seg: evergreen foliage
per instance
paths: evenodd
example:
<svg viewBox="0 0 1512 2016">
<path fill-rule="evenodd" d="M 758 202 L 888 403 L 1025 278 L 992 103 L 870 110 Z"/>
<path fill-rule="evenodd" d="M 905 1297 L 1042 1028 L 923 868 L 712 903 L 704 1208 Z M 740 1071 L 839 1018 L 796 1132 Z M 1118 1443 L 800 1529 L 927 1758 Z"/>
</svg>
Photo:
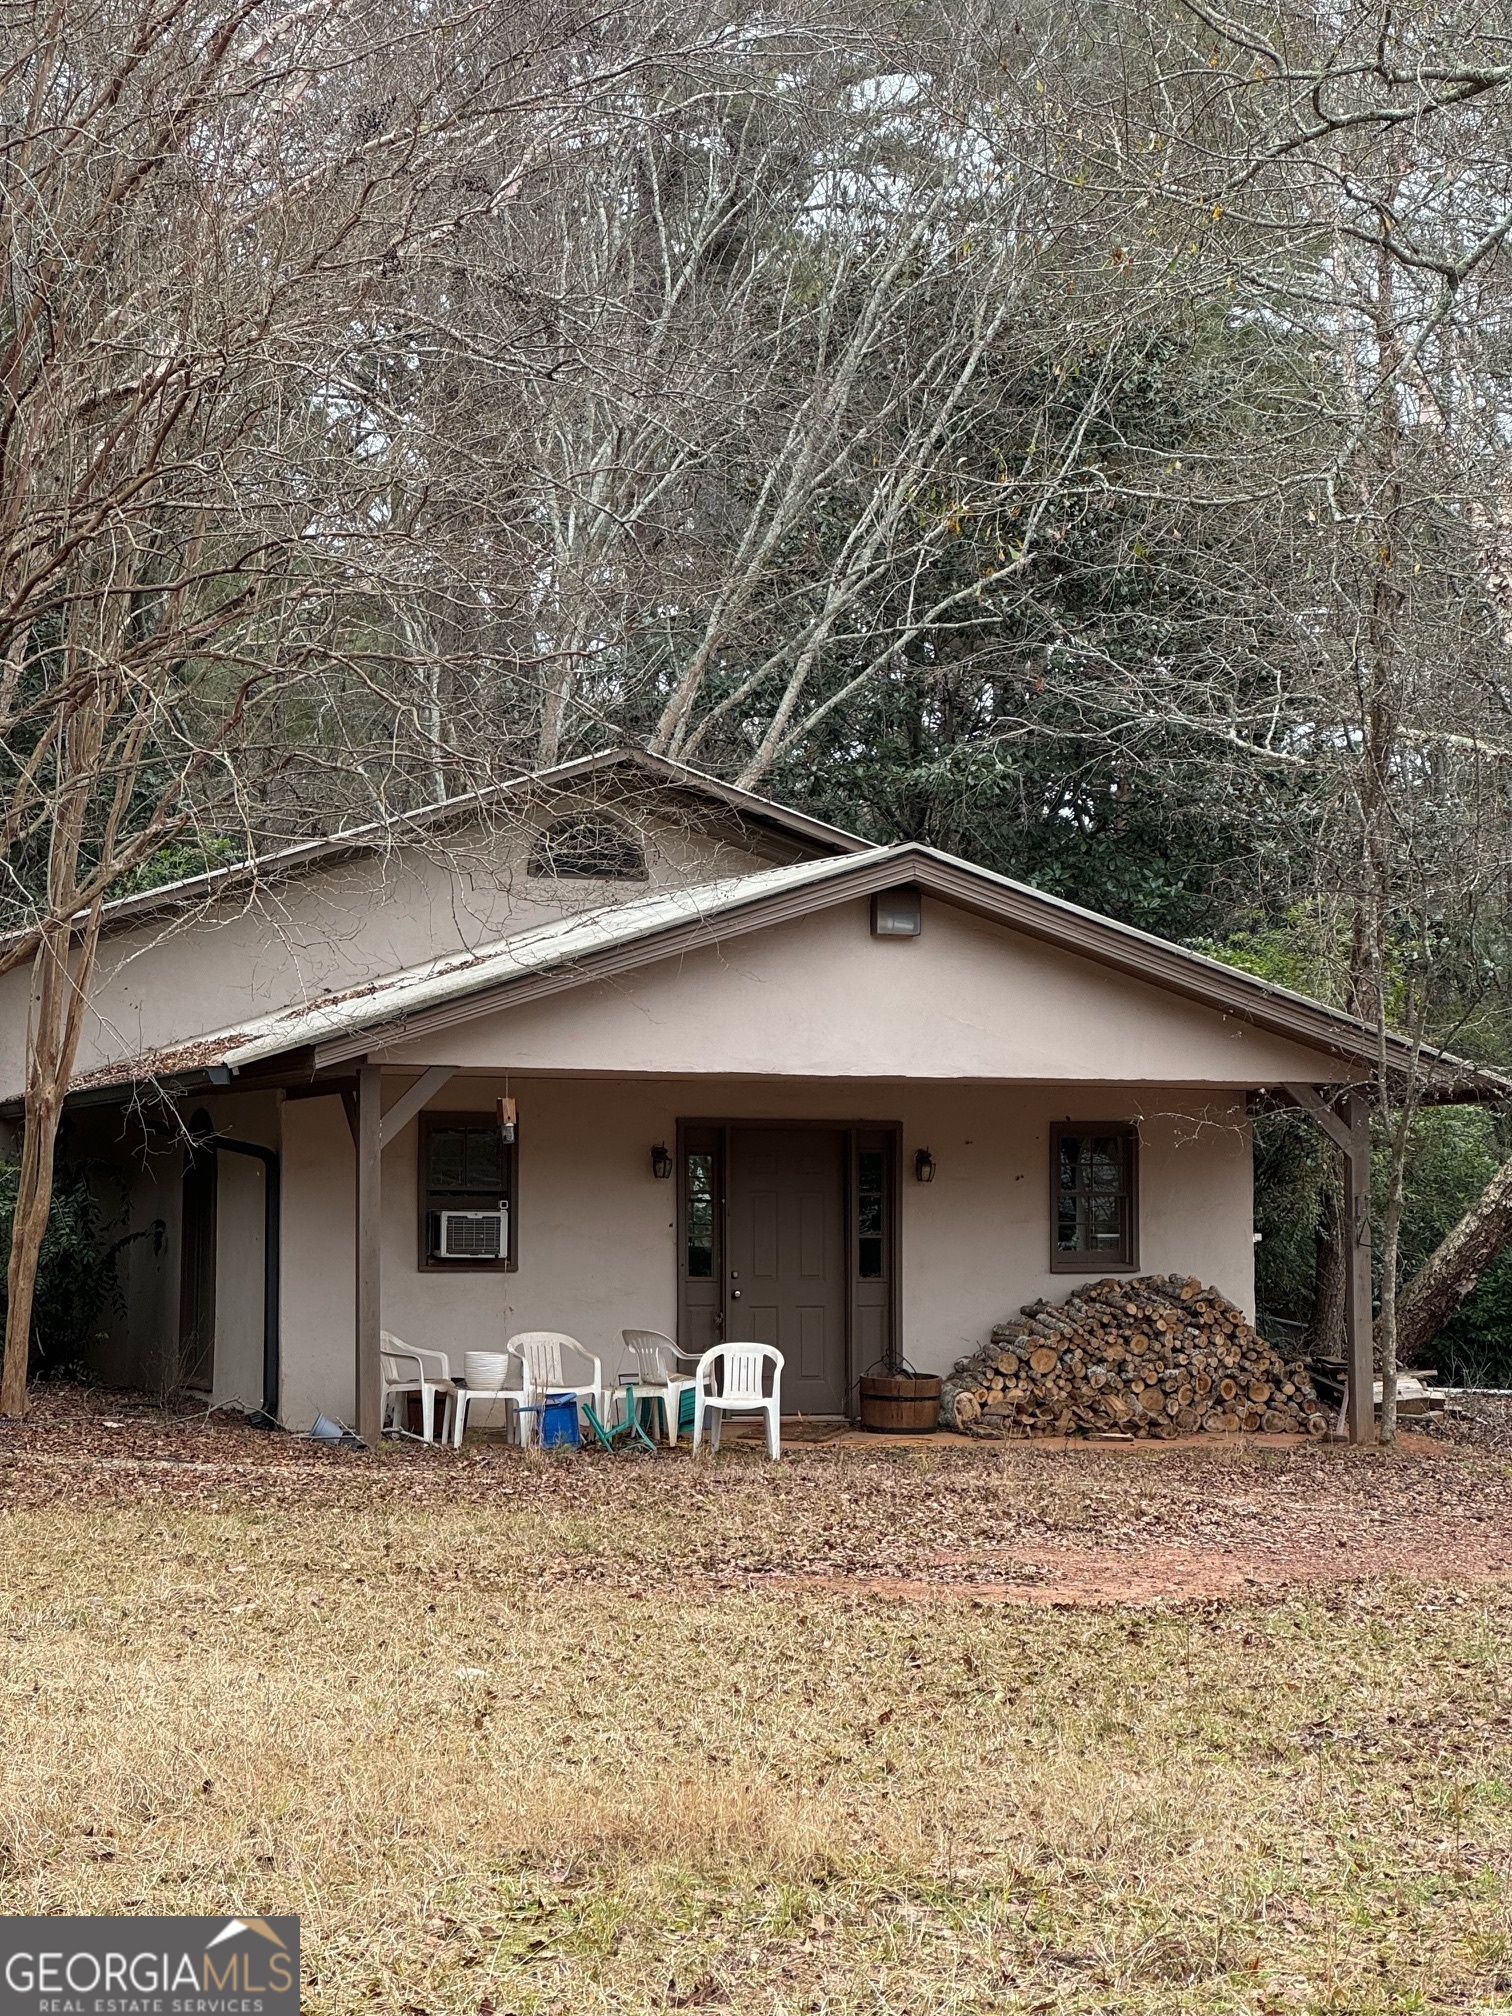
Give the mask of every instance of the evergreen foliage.
<svg viewBox="0 0 1512 2016">
<path fill-rule="evenodd" d="M 31 1330 L 31 1375 L 49 1378 L 86 1378 L 91 1358 L 104 1337 L 110 1316 L 123 1308 L 118 1271 L 119 1255 L 137 1234 L 113 1236 L 97 1185 L 99 1174 L 77 1164 L 58 1167 L 51 1211 L 41 1248 Z M 0 1165 L 0 1241 L 9 1242 L 17 1192 L 18 1167 L 5 1162 Z M 0 1313 L 6 1308 L 6 1283 L 0 1274 Z"/>
</svg>

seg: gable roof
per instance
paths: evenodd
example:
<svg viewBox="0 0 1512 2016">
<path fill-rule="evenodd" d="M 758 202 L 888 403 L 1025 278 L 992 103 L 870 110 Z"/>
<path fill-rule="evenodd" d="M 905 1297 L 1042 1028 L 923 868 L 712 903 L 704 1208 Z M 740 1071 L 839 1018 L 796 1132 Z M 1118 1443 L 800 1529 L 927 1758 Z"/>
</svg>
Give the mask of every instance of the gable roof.
<svg viewBox="0 0 1512 2016">
<path fill-rule="evenodd" d="M 527 773 L 484 788 L 265 853 L 115 899 L 103 907 L 104 930 L 119 929 L 154 916 L 210 903 L 222 896 L 284 880 L 342 860 L 414 843 L 509 806 L 511 801 L 553 795 L 600 780 L 652 788 L 700 802 L 741 827 L 838 854 L 861 852 L 872 844 L 843 829 L 727 783 L 693 767 L 631 747 L 619 747 Z"/>
<path fill-rule="evenodd" d="M 238 1076 L 278 1062 L 313 1073 L 486 1014 L 905 884 L 1050 945 L 1322 1052 L 1363 1076 L 1376 1065 L 1378 1038 L 1374 1027 L 1327 1005 L 937 850 L 907 844 L 869 848 L 647 896 L 554 920 L 469 953 L 446 956 L 309 1004 L 297 1005 L 207 1036 L 91 1073 L 76 1082 L 76 1090 L 201 1073 Z M 1504 1098 L 1512 1082 L 1441 1052 L 1423 1050 L 1432 1098 Z M 1405 1069 L 1414 1050 L 1406 1038 L 1390 1036 L 1388 1052 Z"/>
</svg>

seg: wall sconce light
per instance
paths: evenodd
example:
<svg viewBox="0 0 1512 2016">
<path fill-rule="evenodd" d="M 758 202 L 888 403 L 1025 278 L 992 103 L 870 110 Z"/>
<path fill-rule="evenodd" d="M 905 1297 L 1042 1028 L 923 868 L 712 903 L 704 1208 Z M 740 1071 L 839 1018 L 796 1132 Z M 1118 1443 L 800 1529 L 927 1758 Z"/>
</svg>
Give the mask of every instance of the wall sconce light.
<svg viewBox="0 0 1512 2016">
<path fill-rule="evenodd" d="M 936 1167 L 935 1161 L 928 1147 L 921 1147 L 916 1152 L 914 1160 L 915 1179 L 922 1185 L 934 1181 Z"/>
<path fill-rule="evenodd" d="M 665 1144 L 659 1143 L 652 1148 L 650 1157 L 653 1176 L 659 1180 L 665 1180 L 671 1177 L 673 1169 L 673 1159 Z"/>
</svg>

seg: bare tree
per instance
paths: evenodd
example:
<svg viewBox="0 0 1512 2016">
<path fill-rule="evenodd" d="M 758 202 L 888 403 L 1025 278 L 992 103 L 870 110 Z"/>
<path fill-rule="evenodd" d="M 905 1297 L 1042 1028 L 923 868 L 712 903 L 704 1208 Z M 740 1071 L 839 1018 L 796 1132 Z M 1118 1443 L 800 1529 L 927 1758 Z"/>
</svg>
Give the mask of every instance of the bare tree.
<svg viewBox="0 0 1512 2016">
<path fill-rule="evenodd" d="M 1166 244 L 1181 231 L 1265 360 L 1271 428 L 1233 436 L 1207 503 L 1248 526 L 1244 570 L 1258 593 L 1289 606 L 1272 700 L 1207 665 L 1129 692 L 1128 711 L 1163 708 L 1234 739 L 1239 753 L 1296 771 L 1312 818 L 1309 848 L 1276 869 L 1306 874 L 1348 913 L 1347 1005 L 1377 1026 L 1381 1039 L 1376 1095 L 1386 1181 L 1379 1203 L 1381 1435 L 1394 1434 L 1401 1224 L 1415 1119 L 1430 1082 L 1426 1069 L 1387 1064 L 1387 1022 L 1422 1043 L 1462 1028 L 1476 993 L 1477 910 L 1508 886 L 1512 839 L 1506 783 L 1512 674 L 1485 559 L 1485 528 L 1505 492 L 1507 384 L 1498 352 L 1509 309 L 1507 243 L 1512 227 L 1512 79 L 1498 17 L 1483 6 L 1321 8 L 1281 3 L 1228 12 L 1193 3 L 1174 14 L 1124 9 L 1126 51 L 1145 81 L 1135 118 L 1147 122 L 1145 195 Z M 1485 1253 L 1498 1212 L 1492 1192 L 1431 1265 L 1434 1285 L 1405 1290 L 1415 1332 Z M 1135 152 L 1135 122 L 1124 117 L 1102 171 L 1124 187 Z"/>
<path fill-rule="evenodd" d="M 48 1213 L 56 1126 L 87 1008 L 102 902 L 175 838 L 257 839 L 259 787 L 293 766 L 361 779 L 365 730 L 310 735 L 308 721 L 378 718 L 378 746 L 406 695 L 375 689 L 361 642 L 377 583 L 401 568 L 410 528 L 385 512 L 385 438 L 352 368 L 358 350 L 412 351 L 418 314 L 436 312 L 435 272 L 459 242 L 518 200 L 528 170 L 585 114 L 605 71 L 577 23 L 546 5 L 500 18 L 470 5 L 270 6 L 263 0 L 87 0 L 63 10 L 27 0 L 9 16 L 0 88 L 0 383 L 0 808 L 5 867 L 3 965 L 34 968 L 23 1155 L 14 1223 L 1 1410 L 22 1412 L 36 1260 Z"/>
<path fill-rule="evenodd" d="M 573 145 L 542 166 L 531 203 L 493 221 L 470 240 L 466 347 L 452 343 L 394 422 L 428 497 L 448 493 L 449 523 L 429 564 L 435 630 L 451 635 L 448 712 L 473 753 L 507 740 L 542 761 L 627 727 L 655 749 L 758 783 L 934 630 L 991 632 L 1061 530 L 1055 503 L 1089 481 L 1082 444 L 1103 403 L 1136 287 L 1127 277 L 1105 301 L 1083 244 L 1092 206 L 1046 173 L 1046 103 L 1023 64 L 1030 44 L 991 0 L 961 0 L 938 16 L 795 6 L 751 20 L 632 12 L 615 29 L 629 65 Z M 1027 415 L 1010 444 L 997 419 L 1009 399 Z M 938 565 L 969 543 L 975 558 L 964 579 Z M 447 416 L 460 404 L 473 426 L 459 453 Z M 1067 313 L 1074 273 L 1094 279 Z M 669 34 L 694 60 L 664 61 Z M 517 369 L 526 325 L 533 370 Z"/>
</svg>

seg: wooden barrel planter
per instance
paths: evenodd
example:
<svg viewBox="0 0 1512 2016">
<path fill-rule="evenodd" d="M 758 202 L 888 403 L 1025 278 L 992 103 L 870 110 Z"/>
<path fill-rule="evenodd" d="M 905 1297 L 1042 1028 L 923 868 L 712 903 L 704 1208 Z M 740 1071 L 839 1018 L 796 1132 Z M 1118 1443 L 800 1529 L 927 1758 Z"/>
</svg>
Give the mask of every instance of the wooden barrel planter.
<svg viewBox="0 0 1512 2016">
<path fill-rule="evenodd" d="M 861 1428 L 875 1432 L 911 1434 L 934 1432 L 938 1428 L 943 1380 L 935 1376 L 898 1373 L 864 1375 L 859 1382 Z"/>
</svg>

